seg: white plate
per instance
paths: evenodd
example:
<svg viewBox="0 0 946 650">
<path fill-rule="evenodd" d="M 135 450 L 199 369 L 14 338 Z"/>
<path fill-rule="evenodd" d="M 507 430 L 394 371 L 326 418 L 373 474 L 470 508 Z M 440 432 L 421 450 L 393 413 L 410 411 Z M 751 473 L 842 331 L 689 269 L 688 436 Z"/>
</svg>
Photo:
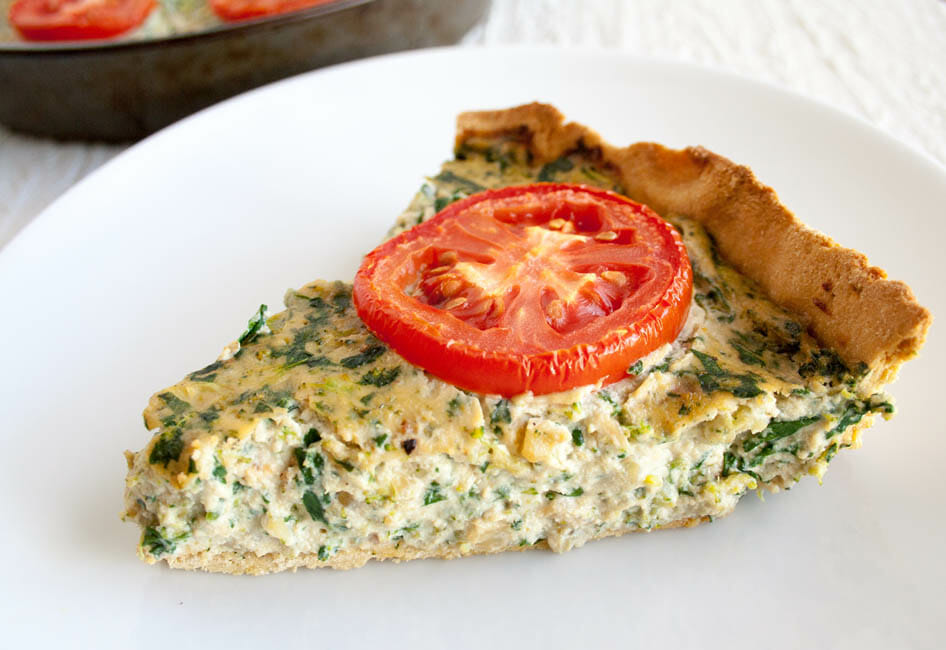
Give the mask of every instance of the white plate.
<svg viewBox="0 0 946 650">
<path fill-rule="evenodd" d="M 405 564 L 374 564 L 353 572 L 311 571 L 255 579 L 177 572 L 140 563 L 134 553 L 138 531 L 119 521 L 125 468 L 121 450 L 142 448 L 148 439 L 139 416 L 150 394 L 214 359 L 261 302 L 279 306 L 283 291 L 317 277 L 347 279 L 421 183 L 451 152 L 454 116 L 463 109 L 502 107 L 541 98 L 618 144 L 647 139 L 674 145 L 701 144 L 754 168 L 805 221 L 869 255 L 895 278 L 906 280 L 934 313 L 944 313 L 943 262 L 946 173 L 931 162 L 851 118 L 769 87 L 693 67 L 599 54 L 527 50 L 436 50 L 351 64 L 291 79 L 214 107 L 135 146 L 70 191 L 0 254 L 2 451 L 0 455 L 2 626 L 5 647 L 250 647 L 485 647 L 546 644 L 550 647 L 932 647 L 939 644 L 944 590 L 942 479 L 946 442 L 939 392 L 945 351 L 936 333 L 893 388 L 901 414 L 868 432 L 863 450 L 839 454 L 821 487 L 810 478 L 789 493 L 745 500 L 731 517 L 691 530 L 660 532 L 595 542 L 563 556 L 544 552 Z"/>
</svg>

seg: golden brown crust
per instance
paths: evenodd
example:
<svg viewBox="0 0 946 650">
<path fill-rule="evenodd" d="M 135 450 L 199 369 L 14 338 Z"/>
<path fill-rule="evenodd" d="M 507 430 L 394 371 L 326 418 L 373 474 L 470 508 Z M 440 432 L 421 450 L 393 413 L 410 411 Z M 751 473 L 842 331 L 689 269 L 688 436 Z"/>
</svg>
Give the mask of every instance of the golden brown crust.
<svg viewBox="0 0 946 650">
<path fill-rule="evenodd" d="M 371 560 L 391 560 L 398 562 L 419 559 L 453 559 L 466 556 L 536 549 L 548 549 L 548 545 L 543 541 L 531 546 L 473 546 L 464 551 L 455 546 L 438 549 L 418 549 L 405 546 L 381 548 L 372 553 L 362 550 L 343 550 L 325 561 L 319 559 L 316 553 L 307 553 L 296 556 L 273 554 L 262 556 L 229 552 L 217 553 L 203 552 L 172 557 L 168 559 L 169 566 L 173 568 L 239 575 L 259 575 L 303 568 L 331 568 L 343 570 L 359 568 Z M 664 529 L 695 526 L 711 519 L 707 516 L 682 520 L 658 527 Z M 602 533 L 588 541 L 621 535 L 630 532 L 647 532 L 640 529 L 629 529 Z"/>
<path fill-rule="evenodd" d="M 653 143 L 637 143 L 621 149 L 604 143 L 594 131 L 574 123 L 565 123 L 562 115 L 552 106 L 537 103 L 505 110 L 463 113 L 458 117 L 457 147 L 475 138 L 513 136 L 527 142 L 537 162 L 548 162 L 580 148 L 600 151 L 602 164 L 615 170 L 628 196 L 649 205 L 660 213 L 685 215 L 699 220 L 715 238 L 722 256 L 737 269 L 760 285 L 773 301 L 806 318 L 810 331 L 821 341 L 838 352 L 849 364 L 867 363 L 879 384 L 891 380 L 900 364 L 919 352 L 932 319 L 930 313 L 918 303 L 909 287 L 902 282 L 887 280 L 884 270 L 870 266 L 864 254 L 839 246 L 826 236 L 805 226 L 779 201 L 775 191 L 759 182 L 750 170 L 698 146 L 675 151 Z"/>
</svg>

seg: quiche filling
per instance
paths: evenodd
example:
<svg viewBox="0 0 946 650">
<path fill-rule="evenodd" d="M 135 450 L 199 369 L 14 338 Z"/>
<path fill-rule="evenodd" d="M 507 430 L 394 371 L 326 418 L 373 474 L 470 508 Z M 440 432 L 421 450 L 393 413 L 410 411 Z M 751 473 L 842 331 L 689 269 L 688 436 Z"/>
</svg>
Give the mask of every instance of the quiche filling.
<svg viewBox="0 0 946 650">
<path fill-rule="evenodd" d="M 347 567 L 374 557 L 458 556 L 540 544 L 561 552 L 602 536 L 693 523 L 727 514 L 748 490 L 788 488 L 806 474 L 821 475 L 838 450 L 859 445 L 858 431 L 894 409 L 865 367 L 851 368 L 807 334 L 799 319 L 770 301 L 749 281 L 719 259 L 704 228 L 684 215 L 662 215 L 680 230 L 693 266 L 694 298 L 681 336 L 629 367 L 626 378 L 607 386 L 594 385 L 538 397 L 527 393 L 510 399 L 465 392 L 407 363 L 368 331 L 354 312 L 350 284 L 317 282 L 286 294 L 286 310 L 268 318 L 261 307 L 239 342 L 229 346 L 220 359 L 152 397 L 143 417 L 153 439 L 143 451 L 129 455 L 125 515 L 144 529 L 138 552 L 147 563 L 166 558 L 172 566 L 193 555 L 285 558 L 281 568 L 327 564 L 348 555 Z M 483 189 L 545 181 L 587 184 L 622 192 L 609 170 L 597 165 L 593 153 L 579 151 L 544 165 L 533 164 L 525 147 L 511 140 L 467 143 L 419 192 L 391 231 L 391 236 L 427 219 L 449 203 Z"/>
</svg>

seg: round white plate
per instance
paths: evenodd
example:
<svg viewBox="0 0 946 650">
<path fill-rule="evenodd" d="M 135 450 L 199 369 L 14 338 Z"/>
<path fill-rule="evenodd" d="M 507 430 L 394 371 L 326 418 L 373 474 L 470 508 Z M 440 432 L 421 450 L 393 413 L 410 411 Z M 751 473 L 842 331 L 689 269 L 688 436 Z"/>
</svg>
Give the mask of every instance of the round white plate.
<svg viewBox="0 0 946 650">
<path fill-rule="evenodd" d="M 940 267 L 945 237 L 946 173 L 938 166 L 852 118 L 769 87 L 694 67 L 607 55 L 538 50 L 436 50 L 364 61 L 305 75 L 241 96 L 184 121 L 130 149 L 62 197 L 0 254 L 2 453 L 0 457 L 1 627 L 4 647 L 369 647 L 512 647 L 886 648 L 939 646 L 946 571 L 943 560 L 944 517 L 942 473 L 946 457 L 941 374 L 946 358 L 936 328 L 921 357 L 907 365 L 893 388 L 901 413 L 867 433 L 863 450 L 839 454 L 821 487 L 812 477 L 788 493 L 745 498 L 732 516 L 702 527 L 604 540 L 563 555 L 541 552 L 402 564 L 373 564 L 353 572 L 311 571 L 255 578 L 177 572 L 136 559 L 137 527 L 120 522 L 126 449 L 141 449 L 149 439 L 139 415 L 151 394 L 212 360 L 261 302 L 278 307 L 283 291 L 319 277 L 350 279 L 362 254 L 374 246 L 423 180 L 451 155 L 454 117 L 463 109 L 504 107 L 537 99 L 550 102 L 615 143 L 653 140 L 676 146 L 699 143 L 752 167 L 803 220 L 860 251 L 910 285 L 934 313 L 946 313 Z"/>
</svg>

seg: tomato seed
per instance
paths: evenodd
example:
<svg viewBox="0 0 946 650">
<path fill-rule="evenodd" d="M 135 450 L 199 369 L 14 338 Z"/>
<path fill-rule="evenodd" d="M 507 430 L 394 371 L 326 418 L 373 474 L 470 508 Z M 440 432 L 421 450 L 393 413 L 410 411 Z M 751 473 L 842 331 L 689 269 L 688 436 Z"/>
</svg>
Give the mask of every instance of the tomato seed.
<svg viewBox="0 0 946 650">
<path fill-rule="evenodd" d="M 565 315 L 565 310 L 563 302 L 558 299 L 550 301 L 546 308 L 546 313 L 552 318 L 558 320 L 562 319 Z"/>
<path fill-rule="evenodd" d="M 605 271 L 600 274 L 603 279 L 619 286 L 624 286 L 627 282 L 627 276 L 623 273 L 616 271 L 612 271 Z"/>
</svg>

